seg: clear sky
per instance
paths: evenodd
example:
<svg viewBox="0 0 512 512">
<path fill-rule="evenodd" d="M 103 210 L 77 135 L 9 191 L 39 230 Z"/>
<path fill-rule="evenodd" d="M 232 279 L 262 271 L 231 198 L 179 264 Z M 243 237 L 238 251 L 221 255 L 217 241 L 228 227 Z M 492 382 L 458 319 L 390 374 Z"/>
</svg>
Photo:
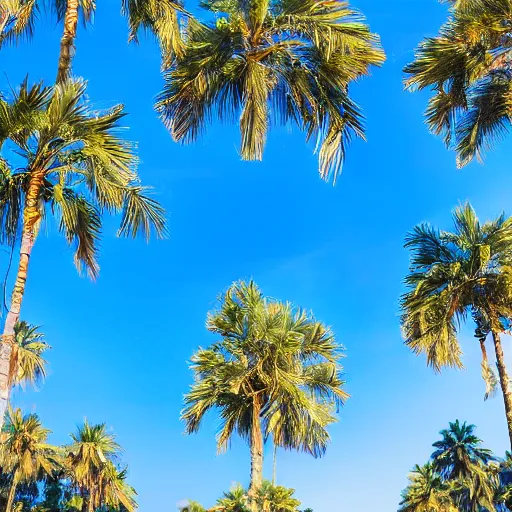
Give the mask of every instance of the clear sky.
<svg viewBox="0 0 512 512">
<path fill-rule="evenodd" d="M 241 163 L 237 151 L 238 137 L 235 128 L 214 125 L 199 142 L 186 148 L 173 143 L 151 107 L 161 87 L 159 52 L 153 40 L 143 38 L 139 46 L 126 45 L 126 21 L 119 16 L 119 0 L 99 0 L 95 25 L 79 32 L 74 70 L 89 81 L 88 95 L 99 108 L 123 102 L 129 112 L 127 137 L 139 142 L 140 173 L 169 211 L 171 237 L 168 241 L 145 243 L 115 239 L 116 220 L 107 221 L 101 253 L 101 276 L 95 284 L 76 275 L 71 252 L 50 224 L 34 250 L 22 318 L 42 326 L 51 345 L 51 373 L 40 393 L 17 393 L 15 402 L 38 413 L 53 432 L 52 442 L 61 443 L 82 419 L 107 423 L 125 449 L 124 459 L 130 466 L 130 480 L 139 492 L 140 512 L 173 511 L 178 501 L 189 497 L 209 505 L 235 481 L 248 482 L 249 454 L 245 444 L 236 440 L 228 453 L 217 457 L 214 436 L 218 422 L 211 416 L 199 435 L 185 436 L 179 420 L 182 398 L 192 380 L 186 362 L 199 345 L 205 346 L 216 340 L 204 328 L 206 315 L 220 292 L 236 279 L 254 277 L 266 294 L 312 309 L 319 319 L 331 325 L 347 352 L 345 367 L 350 399 L 332 430 L 332 444 L 323 460 L 289 452 L 278 454 L 278 483 L 296 488 L 298 497 L 316 512 L 395 511 L 411 467 L 426 460 L 439 430 L 456 418 L 476 424 L 487 446 L 502 455 L 508 444 L 501 396 L 484 403 L 477 342 L 468 330 L 463 340 L 467 370 L 436 375 L 403 345 L 399 327 L 398 302 L 409 259 L 402 246 L 405 233 L 420 221 L 429 221 L 443 228 L 451 228 L 450 211 L 461 201 L 470 200 L 482 218 L 493 217 L 503 210 L 512 215 L 512 178 L 506 140 L 482 165 L 473 164 L 458 172 L 453 156 L 426 130 L 421 116 L 428 95 L 403 92 L 401 69 L 422 37 L 435 34 L 447 11 L 435 0 L 355 0 L 354 5 L 364 11 L 373 30 L 380 33 L 388 58 L 384 66 L 352 89 L 367 115 L 368 143 L 356 142 L 350 148 L 343 172 L 335 188 L 319 179 L 312 149 L 297 130 L 274 129 L 270 134 L 263 163 Z M 18 84 L 28 72 L 30 79 L 50 82 L 55 78 L 60 30 L 52 19 L 42 18 L 33 42 L 0 52 L 1 88 Z M 508 361 L 512 363 L 512 344 L 507 340 Z M 270 449 L 266 474 L 271 475 Z"/>
</svg>

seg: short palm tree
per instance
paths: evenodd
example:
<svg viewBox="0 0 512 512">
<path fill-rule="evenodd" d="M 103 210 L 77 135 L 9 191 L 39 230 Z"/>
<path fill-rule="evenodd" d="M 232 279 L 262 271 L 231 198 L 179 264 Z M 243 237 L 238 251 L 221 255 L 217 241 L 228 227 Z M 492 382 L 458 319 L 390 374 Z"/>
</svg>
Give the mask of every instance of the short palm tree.
<svg viewBox="0 0 512 512">
<path fill-rule="evenodd" d="M 445 429 L 440 432 L 442 439 L 433 444 L 435 450 L 432 456 L 436 470 L 442 475 L 445 480 L 455 480 L 467 477 L 471 475 L 475 466 L 484 466 L 494 459 L 491 451 L 480 446 L 482 442 L 474 433 L 475 426 L 466 424 L 466 422 L 461 423 L 457 420 L 449 424 L 449 428 Z"/>
<path fill-rule="evenodd" d="M 416 465 L 409 477 L 409 484 L 402 493 L 402 500 L 400 504 L 399 512 L 457 512 L 457 508 L 452 499 L 452 493 L 449 485 L 444 482 L 440 474 L 436 472 L 433 464 L 430 462 L 422 466 Z"/>
<path fill-rule="evenodd" d="M 21 321 L 16 324 L 14 329 L 15 333 L 12 356 L 12 361 L 13 369 L 11 369 L 13 384 L 22 386 L 27 383 L 35 386 L 40 381 L 46 377 L 46 362 L 43 355 L 50 347 L 44 339 L 44 334 L 38 331 L 39 327 L 30 325 L 26 321 Z"/>
<path fill-rule="evenodd" d="M 265 512 L 300 512 L 298 508 L 301 502 L 292 496 L 296 490 L 274 485 L 268 481 L 264 481 L 263 484 L 259 490 L 257 501 L 259 506 L 258 510 Z"/>
<path fill-rule="evenodd" d="M 43 427 L 37 415 L 33 414 L 25 415 L 18 409 L 14 411 L 9 409 L 7 416 L 7 420 L 2 432 L 3 439 L 0 445 L 0 465 L 4 473 L 11 475 L 11 483 L 5 512 L 11 512 L 18 485 L 25 482 L 33 482 L 45 475 L 50 475 L 59 463 L 59 450 L 46 442 L 50 431 Z"/>
<path fill-rule="evenodd" d="M 482 441 L 474 434 L 475 426 L 457 421 L 449 424 L 449 428 L 440 432 L 442 439 L 432 445 L 436 449 L 432 455 L 433 466 L 442 477 L 444 482 L 452 485 L 452 498 L 458 509 L 470 512 L 479 512 L 483 510 L 494 511 L 494 499 L 499 487 L 497 473 L 490 464 L 495 460 L 490 450 L 481 447 Z"/>
<path fill-rule="evenodd" d="M 25 81 L 10 101 L 0 98 L 0 237 L 4 242 L 13 243 L 21 232 L 20 254 L 17 272 L 0 348 L 0 426 L 6 409 L 13 377 L 11 363 L 16 324 L 19 320 L 31 253 L 38 235 L 41 223 L 45 218 L 54 217 L 62 234 L 75 250 L 75 261 L 79 270 L 85 268 L 92 277 L 98 275 L 97 252 L 101 231 L 103 213 L 122 213 L 120 235 L 134 236 L 141 231 L 148 237 L 153 228 L 159 237 L 165 233 L 165 213 L 156 201 L 147 195 L 136 172 L 136 158 L 132 145 L 117 136 L 119 122 L 124 115 L 122 106 L 117 106 L 105 113 L 93 111 L 85 99 L 85 84 L 80 81 L 68 81 L 64 84 L 50 89 L 39 85 L 29 87 Z"/>
<path fill-rule="evenodd" d="M 117 508 L 122 505 L 129 512 L 136 510 L 136 504 L 134 498 L 135 492 L 126 482 L 126 470 L 118 470 L 115 464 L 120 452 L 120 446 L 116 443 L 113 435 L 107 433 L 105 424 L 91 425 L 86 420 L 76 433 L 71 434 L 72 442 L 68 449 L 69 453 L 66 462 L 70 478 L 78 490 L 83 500 L 83 511 L 92 512 L 103 506 L 113 507 Z"/>
<path fill-rule="evenodd" d="M 460 346 L 458 338 L 459 328 L 469 313 L 476 320 L 477 336 L 481 342 L 483 375 L 488 380 L 492 371 L 487 361 L 485 342 L 490 332 L 495 351 L 511 444 L 512 446 L 512 399 L 500 335 L 506 328 L 512 315 L 512 219 L 501 216 L 492 222 L 481 224 L 471 206 L 467 204 L 456 209 L 453 216 L 455 227 L 454 233 L 439 231 L 427 224 L 418 225 L 407 237 L 405 246 L 412 252 L 410 272 L 405 280 L 408 290 L 403 296 L 401 302 L 403 331 L 407 345 L 417 354 L 426 353 L 428 365 L 439 371 L 446 366 L 458 368 L 462 367 Z"/>
<path fill-rule="evenodd" d="M 344 392 L 340 363 L 341 349 L 330 330 L 311 316 L 289 304 L 265 298 L 253 281 L 234 283 L 221 300 L 219 309 L 209 314 L 207 324 L 208 330 L 220 336 L 220 340 L 208 349 L 201 349 L 192 357 L 192 369 L 195 375 L 195 382 L 185 397 L 185 407 L 181 415 L 186 424 L 186 433 L 198 431 L 205 414 L 214 407 L 220 411 L 222 426 L 218 435 L 218 450 L 225 449 L 234 432 L 249 440 L 251 451 L 251 481 L 249 492 L 251 510 L 257 510 L 256 496 L 262 485 L 263 444 L 266 437 L 276 436 L 284 448 L 303 450 L 315 456 L 323 455 L 329 438 L 326 427 L 336 419 L 332 414 L 334 406 L 343 404 L 348 395 Z"/>
<path fill-rule="evenodd" d="M 282 0 L 275 2 L 260 0 L 206 0 L 201 4 L 216 21 L 205 23 L 191 19 L 185 30 L 183 52 L 177 55 L 166 75 L 166 83 L 157 103 L 157 110 L 176 141 L 193 142 L 212 119 L 231 120 L 239 118 L 241 137 L 241 157 L 245 160 L 261 160 L 269 127 L 272 123 L 279 125 L 295 124 L 306 133 L 307 140 L 316 136 L 319 150 L 319 171 L 322 178 L 336 177 L 345 156 L 346 146 L 353 137 L 365 137 L 360 109 L 350 97 L 349 86 L 357 79 L 368 74 L 371 65 L 380 65 L 385 59 L 377 35 L 371 33 L 361 14 L 350 8 L 346 2 L 333 2 L 322 0 Z"/>
<path fill-rule="evenodd" d="M 36 6 L 36 0 L 3 0 L 0 4 L 0 47 L 7 42 L 14 42 L 23 36 L 32 34 L 34 22 Z"/>
<path fill-rule="evenodd" d="M 475 157 L 481 158 L 482 152 L 503 136 L 510 126 L 512 108 L 510 100 L 512 72 L 509 41 L 512 35 L 512 4 L 510 0 L 460 0 L 451 2 L 452 6 L 450 16 L 436 37 L 425 39 L 417 49 L 415 61 L 404 68 L 407 74 L 406 85 L 411 89 L 431 88 L 434 92 L 426 111 L 427 124 L 436 135 L 443 135 L 447 146 L 457 150 L 459 167 L 465 165 Z"/>
<path fill-rule="evenodd" d="M 239 484 L 232 488 L 228 493 L 224 493 L 224 497 L 218 500 L 216 509 L 222 512 L 249 512 L 248 502 L 248 498 L 245 489 Z"/>
</svg>

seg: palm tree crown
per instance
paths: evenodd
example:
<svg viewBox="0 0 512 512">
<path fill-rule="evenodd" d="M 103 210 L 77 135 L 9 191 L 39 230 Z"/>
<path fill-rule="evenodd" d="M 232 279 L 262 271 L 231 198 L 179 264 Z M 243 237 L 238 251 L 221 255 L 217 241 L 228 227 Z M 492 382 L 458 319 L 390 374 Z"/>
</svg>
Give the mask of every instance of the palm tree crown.
<svg viewBox="0 0 512 512">
<path fill-rule="evenodd" d="M 221 336 L 222 340 L 208 349 L 201 349 L 192 357 L 192 368 L 196 376 L 196 381 L 185 398 L 185 407 L 182 414 L 188 433 L 197 431 L 206 412 L 214 407 L 220 407 L 223 424 L 218 436 L 219 449 L 224 449 L 235 431 L 244 437 L 250 436 L 252 420 L 252 402 L 259 398 L 266 436 L 273 435 L 280 440 L 280 446 L 287 448 L 298 448 L 317 456 L 323 454 L 329 437 L 325 427 L 335 419 L 331 413 L 333 404 L 343 404 L 348 395 L 342 388 L 344 382 L 341 377 L 340 348 L 329 329 L 313 319 L 303 311 L 264 297 L 253 281 L 236 283 L 224 295 L 219 310 L 210 314 L 207 323 L 208 329 Z"/>
<path fill-rule="evenodd" d="M 380 65 L 385 58 L 377 36 L 371 33 L 362 16 L 345 3 L 319 0 L 282 0 L 271 2 L 264 0 L 206 0 L 201 5 L 216 16 L 216 22 L 202 23 L 192 18 L 185 28 L 183 52 L 177 55 L 166 77 L 166 84 L 157 104 L 157 108 L 176 141 L 194 141 L 213 117 L 230 120 L 240 116 L 241 156 L 247 160 L 261 160 L 269 125 L 294 123 L 310 137 L 318 137 L 320 175 L 326 179 L 336 175 L 345 156 L 346 145 L 353 136 L 365 137 L 360 110 L 349 96 L 349 84 L 369 72 L 370 65 Z"/>
<path fill-rule="evenodd" d="M 457 150 L 459 167 L 465 165 L 475 157 L 481 158 L 482 151 L 490 147 L 494 141 L 500 139 L 509 128 L 512 111 L 510 103 L 512 69 L 509 58 L 512 17 L 512 0 L 460 0 L 452 2 L 451 14 L 448 20 L 441 28 L 438 36 L 425 39 L 416 51 L 416 60 L 404 69 L 409 76 L 406 80 L 407 87 L 421 89 L 431 87 L 434 92 L 426 111 L 427 123 L 433 132 L 444 136 L 445 144 Z"/>
<path fill-rule="evenodd" d="M 40 221 L 51 214 L 57 218 L 59 229 L 75 250 L 75 260 L 79 269 L 85 267 L 91 276 L 95 277 L 99 269 L 96 258 L 101 229 L 101 213 L 106 212 L 122 213 L 119 235 L 135 235 L 141 231 L 148 237 L 153 227 L 159 236 L 165 232 L 164 212 L 157 202 L 146 195 L 136 172 L 136 159 L 132 145 L 117 137 L 118 124 L 124 115 L 122 106 L 117 106 L 105 113 L 94 112 L 85 100 L 85 83 L 81 81 L 70 81 L 63 85 L 49 88 L 38 85 L 30 87 L 25 81 L 10 101 L 0 100 L 0 167 L 0 224 L 2 236 L 7 243 L 17 236 L 22 219 L 25 228 L 35 229 Z M 21 216 L 26 208 L 29 182 L 37 173 L 40 186 L 37 191 L 38 207 L 34 214 Z M 19 165 L 14 166 L 8 162 L 13 150 L 22 156 Z"/>
<path fill-rule="evenodd" d="M 45 378 L 46 374 L 46 362 L 42 355 L 50 348 L 44 339 L 44 335 L 39 331 L 39 327 L 30 325 L 26 321 L 22 321 L 15 325 L 15 341 L 13 351 L 12 363 L 14 366 L 13 372 L 13 385 L 23 385 L 27 383 L 34 385 Z"/>
</svg>

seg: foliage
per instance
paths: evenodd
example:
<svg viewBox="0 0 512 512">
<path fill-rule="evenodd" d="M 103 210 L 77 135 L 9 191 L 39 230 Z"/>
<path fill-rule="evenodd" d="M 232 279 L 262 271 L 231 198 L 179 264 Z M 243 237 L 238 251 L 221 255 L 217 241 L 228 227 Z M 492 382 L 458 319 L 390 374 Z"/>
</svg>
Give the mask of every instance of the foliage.
<svg viewBox="0 0 512 512">
<path fill-rule="evenodd" d="M 97 275 L 99 268 L 97 261 L 98 243 L 101 235 L 102 213 L 118 213 L 122 215 L 119 235 L 134 236 L 141 231 L 148 238 L 153 228 L 159 237 L 165 234 L 164 211 L 158 203 L 147 194 L 147 188 L 141 186 L 136 170 L 137 161 L 131 144 L 118 137 L 119 122 L 124 116 L 123 107 L 119 105 L 104 113 L 93 111 L 85 98 L 86 87 L 84 81 L 69 81 L 65 84 L 51 88 L 40 85 L 29 86 L 26 80 L 9 100 L 0 99 L 0 237 L 9 244 L 19 232 L 28 184 L 35 172 L 42 173 L 43 179 L 39 195 L 39 218 L 30 221 L 36 223 L 48 216 L 54 216 L 62 233 L 75 250 L 75 261 L 79 271 L 84 267 L 93 278 Z M 12 160 L 16 155 L 16 165 Z"/>
<path fill-rule="evenodd" d="M 422 89 L 430 87 L 434 93 L 429 102 L 426 112 L 427 124 L 435 134 L 442 135 L 447 146 L 456 150 L 458 165 L 463 166 L 476 157 L 482 159 L 482 152 L 488 149 L 509 130 L 511 115 L 511 68 L 509 56 L 512 20 L 512 0 L 453 0 L 448 21 L 442 26 L 437 36 L 426 38 L 417 48 L 415 61 L 404 68 L 407 74 L 406 85 L 411 89 Z"/>
<path fill-rule="evenodd" d="M 293 498 L 294 490 L 279 486 L 275 486 L 266 480 L 259 491 L 258 500 L 258 509 L 262 512 L 300 512 L 297 507 L 299 507 L 301 502 Z M 217 501 L 217 505 L 207 511 L 198 502 L 190 501 L 185 507 L 181 508 L 181 512 L 249 512 L 248 504 L 249 500 L 248 494 L 242 486 L 238 484 Z M 312 509 L 306 509 L 305 512 Z"/>
<path fill-rule="evenodd" d="M 423 466 L 416 466 L 409 477 L 409 484 L 403 492 L 399 512 L 480 512 L 509 511 L 506 501 L 510 487 L 503 484 L 500 478 L 508 466 L 506 458 L 500 465 L 490 451 L 481 447 L 482 442 L 474 433 L 475 426 L 457 421 L 449 424 L 449 428 L 441 431 L 442 439 L 433 444 L 435 450 L 432 454 L 431 460 Z"/>
<path fill-rule="evenodd" d="M 261 419 L 266 437 L 272 436 L 279 440 L 279 445 L 289 449 L 300 449 L 318 457 L 325 451 L 329 437 L 326 427 L 336 419 L 332 414 L 335 407 L 343 404 L 347 396 L 342 386 L 340 359 L 342 352 L 331 331 L 304 311 L 289 304 L 265 298 L 253 281 L 234 283 L 221 299 L 219 309 L 208 315 L 207 329 L 220 336 L 221 340 L 207 349 L 201 349 L 192 357 L 192 370 L 197 378 L 185 398 L 185 407 L 182 414 L 188 434 L 197 431 L 205 414 L 212 408 L 219 408 L 222 424 L 217 438 L 219 450 L 226 449 L 234 432 L 245 438 L 249 438 L 252 422 L 252 402 L 254 396 L 260 396 L 262 401 Z"/>
<path fill-rule="evenodd" d="M 44 339 L 44 334 L 38 331 L 39 327 L 30 325 L 26 321 L 21 321 L 15 325 L 15 341 L 13 349 L 12 365 L 15 367 L 11 373 L 14 377 L 13 384 L 22 386 L 27 383 L 34 385 L 45 378 L 46 374 L 46 362 L 42 355 L 50 348 Z"/>
<path fill-rule="evenodd" d="M 410 271 L 405 280 L 408 290 L 403 296 L 401 301 L 403 330 L 406 343 L 416 354 L 424 353 L 427 357 L 427 363 L 438 372 L 445 366 L 462 368 L 461 351 L 458 339 L 459 326 L 471 315 L 476 323 L 477 337 L 485 342 L 488 331 L 503 332 L 512 313 L 511 291 L 512 275 L 512 219 L 502 215 L 493 221 L 481 225 L 471 205 L 467 204 L 456 209 L 453 215 L 455 232 L 440 231 L 427 224 L 418 225 L 407 237 L 405 246 L 411 250 Z M 483 362 L 487 363 L 485 347 L 481 342 Z M 490 375 L 484 371 L 484 378 L 489 382 Z M 492 375 L 492 370 L 486 365 Z"/>
<path fill-rule="evenodd" d="M 344 2 L 332 2 L 321 0 L 283 0 L 272 2 L 265 0 L 204 0 L 201 5 L 215 21 L 203 23 L 191 17 L 182 33 L 182 46 L 175 50 L 175 57 L 166 75 L 166 83 L 157 103 L 157 110 L 176 141 L 193 142 L 213 118 L 230 121 L 239 119 L 241 138 L 241 155 L 244 160 L 261 160 L 269 126 L 294 124 L 304 131 L 308 140 L 317 137 L 320 175 L 325 179 L 336 178 L 344 159 L 347 145 L 355 137 L 365 138 L 361 110 L 349 95 L 349 86 L 357 79 L 368 74 L 371 65 L 379 65 L 385 60 L 378 36 L 371 33 L 362 15 Z"/>
</svg>

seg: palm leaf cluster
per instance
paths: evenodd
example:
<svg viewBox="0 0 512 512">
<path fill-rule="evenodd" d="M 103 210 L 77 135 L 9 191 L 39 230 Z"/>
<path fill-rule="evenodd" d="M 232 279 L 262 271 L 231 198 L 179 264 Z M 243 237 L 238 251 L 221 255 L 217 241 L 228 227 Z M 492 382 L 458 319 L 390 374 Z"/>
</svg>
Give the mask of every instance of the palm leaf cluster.
<svg viewBox="0 0 512 512">
<path fill-rule="evenodd" d="M 0 48 L 3 44 L 15 42 L 24 36 L 30 37 L 33 34 L 36 10 L 36 0 L 3 0 L 0 4 Z"/>
<path fill-rule="evenodd" d="M 481 224 L 471 206 L 467 204 L 456 209 L 453 216 L 455 232 L 440 231 L 427 224 L 418 225 L 407 237 L 405 246 L 411 250 L 411 264 L 410 271 L 405 280 L 408 290 L 402 297 L 402 325 L 407 345 L 417 354 L 424 353 L 430 366 L 439 371 L 446 366 L 462 368 L 461 351 L 458 339 L 459 328 L 469 315 L 475 322 L 475 335 L 480 342 L 483 359 L 482 363 L 483 375 L 487 385 L 486 394 L 492 394 L 498 380 L 489 364 L 485 344 L 489 332 L 501 333 L 507 327 L 512 314 L 511 286 L 512 282 L 512 219 L 501 216 L 493 221 Z"/>
<path fill-rule="evenodd" d="M 294 124 L 306 133 L 307 139 L 317 138 L 320 174 L 325 179 L 336 176 L 344 159 L 347 145 L 353 137 L 365 137 L 361 110 L 348 93 L 350 84 L 368 73 L 371 65 L 379 65 L 385 60 L 378 37 L 370 31 L 362 15 L 343 2 L 318 0 L 253 0 L 249 2 L 238 0 L 206 0 L 201 5 L 210 14 L 214 14 L 215 21 L 206 23 L 190 17 L 182 30 L 181 46 L 166 74 L 166 84 L 157 103 L 157 109 L 176 141 L 193 142 L 212 119 L 232 121 L 239 117 L 241 140 L 240 156 L 245 160 L 261 160 L 268 131 L 271 125 Z"/>
<path fill-rule="evenodd" d="M 344 403 L 347 395 L 342 386 L 340 359 L 342 353 L 331 331 L 302 310 L 294 308 L 291 304 L 265 298 L 254 282 L 233 284 L 221 300 L 220 308 L 208 316 L 207 326 L 210 331 L 220 336 L 221 340 L 207 349 L 201 349 L 192 357 L 192 367 L 196 380 L 185 398 L 185 406 L 182 415 L 188 433 L 197 432 L 206 413 L 213 408 L 219 408 L 222 422 L 217 439 L 219 450 L 225 449 L 234 433 L 248 440 L 251 436 L 255 398 L 262 405 L 259 419 L 262 423 L 265 438 L 273 437 L 280 446 L 291 449 L 301 449 L 317 457 L 325 451 L 329 438 L 326 427 L 335 420 L 333 413 L 336 407 Z"/>
<path fill-rule="evenodd" d="M 87 421 L 71 436 L 72 444 L 62 447 L 57 447 L 48 443 L 49 430 L 43 427 L 37 415 L 33 414 L 22 415 L 22 411 L 9 409 L 2 433 L 2 443 L 0 447 L 0 505 L 4 500 L 6 512 L 29 509 L 45 511 L 60 510 L 92 512 L 100 510 L 131 512 L 136 509 L 135 492 L 126 481 L 127 469 L 119 467 L 118 461 L 120 450 L 112 435 L 107 433 L 105 425 L 90 425 Z"/>
<path fill-rule="evenodd" d="M 123 108 L 119 105 L 106 112 L 93 112 L 85 97 L 85 81 L 69 81 L 65 84 L 52 88 L 39 85 L 30 86 L 26 82 L 7 99 L 0 99 L 0 234 L 3 242 L 10 243 L 18 236 L 21 226 L 37 231 L 40 222 L 50 215 L 56 218 L 58 227 L 75 251 L 75 261 L 79 270 L 84 268 L 95 278 L 99 269 L 97 261 L 98 244 L 100 239 L 103 213 L 119 213 L 121 217 L 120 235 L 134 236 L 141 231 L 148 238 L 153 228 L 159 237 L 165 233 L 164 212 L 158 203 L 148 195 L 148 189 L 142 186 L 136 171 L 137 161 L 133 146 L 118 136 L 119 122 L 124 116 Z M 31 216 L 25 215 L 27 189 L 36 175 L 40 181 L 37 213 Z"/>
<path fill-rule="evenodd" d="M 490 451 L 481 447 L 482 442 L 474 433 L 475 426 L 457 421 L 449 425 L 448 429 L 441 431 L 441 439 L 433 445 L 435 449 L 429 462 L 422 466 L 416 466 L 409 476 L 409 484 L 402 494 L 399 512 L 482 512 L 509 511 L 505 498 L 510 491 L 509 486 L 502 484 L 501 474 L 506 470 L 506 463 L 500 465 Z"/>
<path fill-rule="evenodd" d="M 465 165 L 475 157 L 481 159 L 483 151 L 487 150 L 509 130 L 512 110 L 511 95 L 511 74 L 512 0 L 460 0 L 453 1 L 449 19 L 441 28 L 437 36 L 425 39 L 417 48 L 415 61 L 404 68 L 407 74 L 406 85 L 412 89 L 431 88 L 434 93 L 429 102 L 426 112 L 426 123 L 435 134 L 442 135 L 447 146 L 457 150 L 459 167 Z"/>
<path fill-rule="evenodd" d="M 299 512 L 300 501 L 293 497 L 294 489 L 290 489 L 280 486 L 274 485 L 268 481 L 264 481 L 257 498 L 258 508 L 261 512 Z M 207 510 L 198 503 L 191 501 L 185 506 L 181 508 L 181 512 L 250 512 L 248 492 L 239 484 L 233 487 L 229 492 L 224 493 L 223 497 L 217 500 L 217 504 L 213 507 Z"/>
</svg>

